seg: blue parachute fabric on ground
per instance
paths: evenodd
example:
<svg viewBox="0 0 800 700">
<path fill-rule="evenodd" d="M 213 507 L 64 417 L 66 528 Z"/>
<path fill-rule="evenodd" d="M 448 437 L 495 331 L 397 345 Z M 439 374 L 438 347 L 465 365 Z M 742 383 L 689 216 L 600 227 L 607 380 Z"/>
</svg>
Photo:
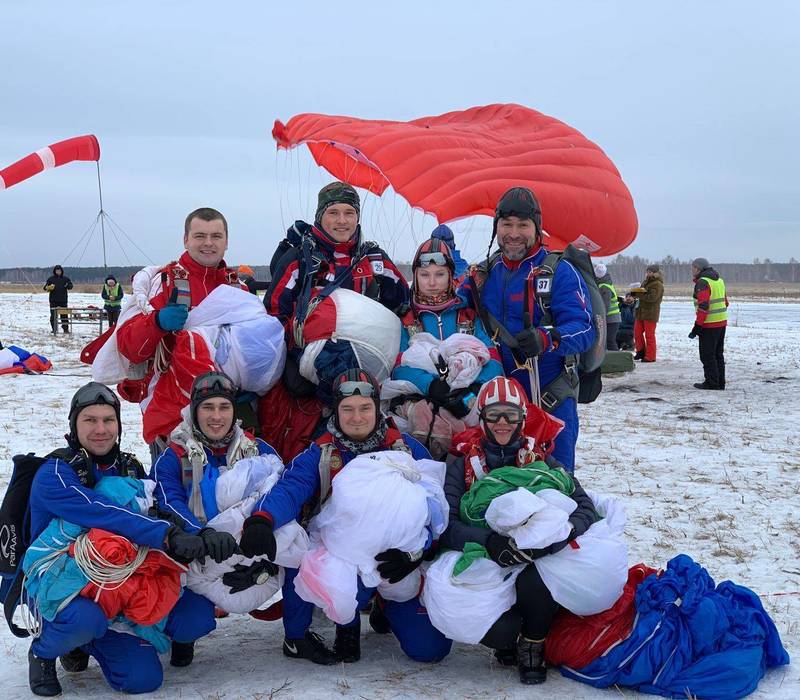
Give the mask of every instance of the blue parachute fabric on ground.
<svg viewBox="0 0 800 700">
<path fill-rule="evenodd" d="M 358 360 L 349 341 L 340 340 L 336 342 L 328 340 L 324 345 L 314 362 L 314 366 L 319 380 L 317 394 L 320 400 L 327 405 L 332 405 L 332 389 L 333 383 L 338 376 L 350 369 L 359 367 Z"/>
<path fill-rule="evenodd" d="M 44 620 L 52 621 L 63 606 L 69 603 L 89 581 L 72 558 L 66 552 L 67 548 L 84 531 L 80 527 L 66 522 L 61 519 L 54 519 L 29 547 L 24 556 L 22 568 L 26 575 L 25 588 L 28 596 L 35 598 L 37 607 Z"/>
<path fill-rule="evenodd" d="M 686 555 L 679 555 L 671 560 L 661 576 L 651 575 L 638 587 L 635 599 L 637 618 L 630 636 L 590 664 L 580 669 L 561 668 L 564 675 L 597 687 L 626 686 L 645 692 L 676 698 L 696 696 L 712 700 L 744 697 L 755 689 L 767 668 L 788 663 L 789 657 L 782 645 L 774 624 L 765 611 L 757 595 L 748 589 L 726 581 L 716 587 L 708 572 Z"/>
<path fill-rule="evenodd" d="M 19 357 L 19 362 L 14 364 L 20 364 L 31 356 L 31 353 L 17 346 L 13 345 L 10 345 L 6 347 Z"/>
</svg>

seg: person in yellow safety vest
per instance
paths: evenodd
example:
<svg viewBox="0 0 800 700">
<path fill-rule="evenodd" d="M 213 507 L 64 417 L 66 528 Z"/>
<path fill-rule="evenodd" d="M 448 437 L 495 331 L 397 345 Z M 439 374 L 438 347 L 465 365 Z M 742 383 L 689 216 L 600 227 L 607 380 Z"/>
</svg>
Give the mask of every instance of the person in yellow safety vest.
<svg viewBox="0 0 800 700">
<path fill-rule="evenodd" d="M 122 299 L 124 295 L 123 289 L 116 279 L 113 275 L 107 275 L 105 282 L 101 292 L 101 296 L 104 301 L 104 309 L 107 315 L 109 326 L 115 325 L 119 317 L 121 310 Z"/>
<path fill-rule="evenodd" d="M 704 381 L 693 385 L 696 389 L 709 390 L 724 390 L 726 385 L 724 353 L 724 341 L 727 323 L 727 309 L 729 305 L 724 281 L 712 267 L 706 258 L 699 257 L 692 261 L 692 273 L 695 284 L 693 295 L 696 314 L 695 323 L 688 338 L 699 337 L 699 353 L 704 373 Z"/>
<path fill-rule="evenodd" d="M 616 337 L 621 321 L 621 316 L 617 292 L 615 288 L 611 277 L 606 265 L 602 263 L 595 263 L 594 269 L 600 291 L 606 306 L 606 321 L 607 331 L 606 350 L 617 351 L 618 347 Z"/>
</svg>

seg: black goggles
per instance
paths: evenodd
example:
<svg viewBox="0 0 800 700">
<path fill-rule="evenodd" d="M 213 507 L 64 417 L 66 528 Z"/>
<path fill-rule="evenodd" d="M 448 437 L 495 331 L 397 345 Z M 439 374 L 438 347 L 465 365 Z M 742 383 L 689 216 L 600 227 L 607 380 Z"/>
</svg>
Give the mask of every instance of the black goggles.
<svg viewBox="0 0 800 700">
<path fill-rule="evenodd" d="M 73 400 L 73 410 L 97 404 L 106 404 L 112 406 L 119 406 L 119 401 L 113 391 L 107 387 L 96 382 L 92 382 L 78 390 Z"/>
<path fill-rule="evenodd" d="M 195 400 L 214 394 L 227 394 L 236 395 L 236 388 L 232 381 L 227 376 L 219 374 L 211 374 L 206 376 L 198 378 L 195 382 L 192 393 Z"/>
<path fill-rule="evenodd" d="M 507 404 L 496 404 L 483 409 L 480 414 L 481 419 L 488 423 L 497 423 L 503 418 L 510 424 L 521 423 L 524 419 L 524 412 L 520 407 Z"/>
<path fill-rule="evenodd" d="M 357 395 L 368 397 L 373 397 L 375 393 L 375 389 L 371 383 L 362 381 L 345 381 L 339 385 L 336 391 L 346 397 Z"/>
<path fill-rule="evenodd" d="M 427 267 L 431 265 L 448 266 L 448 261 L 446 255 L 440 252 L 433 252 L 429 253 L 421 253 L 417 261 L 419 267 Z"/>
</svg>

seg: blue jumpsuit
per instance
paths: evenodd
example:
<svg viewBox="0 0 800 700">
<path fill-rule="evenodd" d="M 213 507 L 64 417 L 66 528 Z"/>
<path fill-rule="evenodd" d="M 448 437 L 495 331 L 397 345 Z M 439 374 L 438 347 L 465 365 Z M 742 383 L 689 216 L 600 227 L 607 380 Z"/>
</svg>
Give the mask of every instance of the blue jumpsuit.
<svg viewBox="0 0 800 700">
<path fill-rule="evenodd" d="M 589 349 L 594 341 L 591 300 L 585 283 L 577 270 L 566 260 L 558 264 L 552 280 L 551 301 L 552 326 L 560 338 L 558 347 L 542 354 L 538 359 L 540 388 L 545 387 L 563 371 L 566 356 L 580 353 Z M 549 251 L 540 247 L 518 263 L 508 264 L 503 256 L 498 256 L 488 273 L 481 292 L 481 299 L 486 309 L 514 336 L 522 330 L 526 287 L 530 284 L 531 272 L 542 264 Z M 556 439 L 553 455 L 570 472 L 574 472 L 574 455 L 579 429 L 576 399 L 570 397 L 550 413 L 564 421 L 565 427 Z M 513 377 L 520 381 L 530 398 L 530 378 L 527 369 L 518 369 L 510 348 L 499 342 L 499 347 L 506 376 Z M 534 305 L 533 326 L 542 326 L 542 313 L 539 305 Z M 460 290 L 471 300 L 472 279 L 468 279 Z"/>
<path fill-rule="evenodd" d="M 183 529 L 190 533 L 198 533 L 204 526 L 191 511 L 188 504 L 192 485 L 183 486 L 181 459 L 172 447 L 168 447 L 158 458 L 152 468 L 150 476 L 156 483 L 155 497 L 160 507 L 173 513 L 183 522 Z M 213 603 L 203 596 L 185 588 L 178 605 L 185 606 L 194 623 L 191 627 L 177 627 L 171 630 L 168 625 L 167 634 L 176 642 L 191 642 L 213 631 L 216 625 Z M 204 510 L 209 520 L 218 514 L 215 494 L 215 487 L 219 472 L 219 467 L 226 464 L 226 453 L 216 454 L 210 448 L 203 446 L 208 460 L 201 484 Z M 257 439 L 259 454 L 276 454 L 275 450 L 263 440 Z"/>
<path fill-rule="evenodd" d="M 38 658 L 53 659 L 79 647 L 97 660 L 109 684 L 115 690 L 132 693 L 150 692 L 160 687 L 163 675 L 157 652 L 151 644 L 134 635 L 109 629 L 109 623 L 99 605 L 86 598 L 77 597 L 58 613 L 53 621 L 43 621 L 41 634 L 32 644 L 31 650 Z M 53 519 L 60 518 L 85 528 L 99 528 L 120 534 L 135 543 L 162 550 L 170 522 L 141 515 L 116 504 L 82 485 L 76 472 L 63 459 L 51 458 L 39 468 L 32 484 L 30 496 L 31 542 L 37 537 Z M 166 628 L 167 634 L 192 639 L 197 638 L 197 624 L 186 591 L 170 614 Z M 105 469 L 93 464 L 95 479 L 120 475 L 113 464 Z"/>
<path fill-rule="evenodd" d="M 270 515 L 276 529 L 290 521 L 299 518 L 302 506 L 320 491 L 319 463 L 321 456 L 321 447 L 315 443 L 289 463 L 281 479 L 265 497 L 254 507 L 254 512 L 263 512 Z M 404 602 L 386 601 L 384 611 L 393 632 L 405 653 L 414 660 L 424 662 L 433 662 L 441 660 L 449 653 L 452 642 L 433 627 L 419 597 Z M 295 591 L 293 582 L 298 570 L 286 569 L 283 590 L 283 618 L 286 637 L 290 639 L 302 639 L 311 625 L 314 606 L 300 598 Z M 358 608 L 354 619 L 345 627 L 360 626 L 359 611 L 364 609 L 375 593 L 375 589 L 365 587 L 359 578 L 357 596 Z M 429 459 L 430 455 L 423 445 L 408 435 L 402 433 L 402 440 L 410 448 L 413 459 Z M 400 434 L 391 428 L 384 445 L 380 449 L 389 449 Z M 339 448 L 343 466 L 356 456 Z"/>
</svg>

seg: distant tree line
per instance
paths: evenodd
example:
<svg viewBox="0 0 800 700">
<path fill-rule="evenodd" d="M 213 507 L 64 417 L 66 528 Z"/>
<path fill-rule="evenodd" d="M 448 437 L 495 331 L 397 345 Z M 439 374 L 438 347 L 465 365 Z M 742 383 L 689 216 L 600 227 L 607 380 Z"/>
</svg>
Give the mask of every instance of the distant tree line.
<svg viewBox="0 0 800 700">
<path fill-rule="evenodd" d="M 777 263 L 767 259 L 754 259 L 752 263 L 716 263 L 712 260 L 712 265 L 728 283 L 758 283 L 767 282 L 800 283 L 800 263 L 793 257 L 786 263 Z M 619 254 L 607 266 L 615 283 L 628 284 L 643 281 L 646 267 L 654 262 L 660 265 L 666 283 L 689 283 L 691 278 L 691 260 L 684 261 L 668 256 L 655 262 L 638 256 Z M 75 284 L 102 284 L 108 274 L 113 274 L 119 282 L 127 286 L 135 273 L 140 270 L 140 266 L 90 267 L 67 267 L 65 271 Z M 0 283 L 42 285 L 52 272 L 52 268 L 34 267 L 0 268 Z M 252 266 L 257 279 L 270 280 L 268 266 Z M 406 277 L 410 277 L 410 265 L 401 263 L 397 265 Z"/>
</svg>

